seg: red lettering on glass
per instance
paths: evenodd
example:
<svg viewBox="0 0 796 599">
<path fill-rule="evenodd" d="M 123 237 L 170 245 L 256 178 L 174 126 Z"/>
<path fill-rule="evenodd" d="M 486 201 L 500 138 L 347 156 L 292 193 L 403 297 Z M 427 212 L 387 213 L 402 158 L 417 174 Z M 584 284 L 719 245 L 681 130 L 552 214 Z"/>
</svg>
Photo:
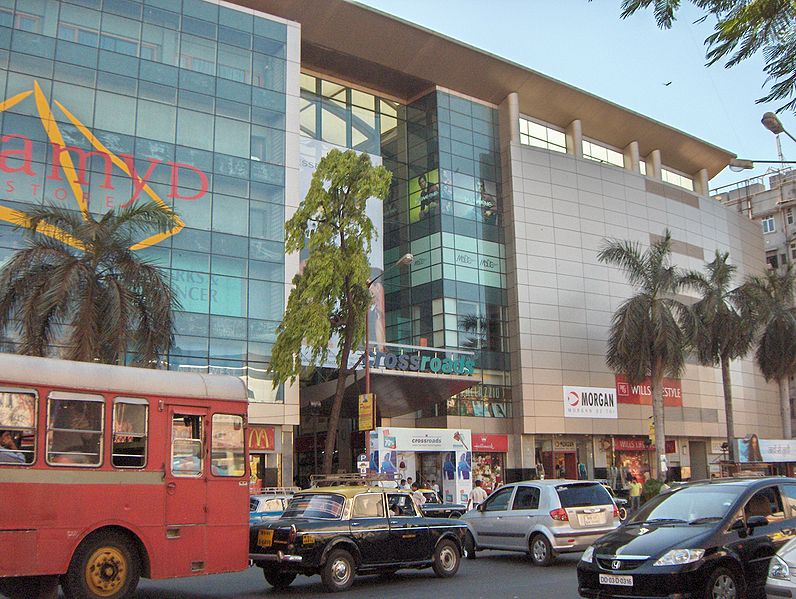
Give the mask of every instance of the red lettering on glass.
<svg viewBox="0 0 796 599">
<path fill-rule="evenodd" d="M 24 136 L 16 134 L 9 134 L 2 137 L 0 141 L 5 142 L 11 139 L 19 139 L 23 141 L 23 149 L 19 150 L 6 150 L 0 151 L 0 170 L 9 173 L 22 172 L 29 176 L 36 176 L 31 167 L 32 161 L 32 143 L 30 139 Z M 6 162 L 6 159 L 17 155 L 21 155 L 24 161 L 23 167 L 9 167 Z"/>
<path fill-rule="evenodd" d="M 209 185 L 208 179 L 204 173 L 193 166 L 188 164 L 175 162 L 165 163 L 171 166 L 171 189 L 167 197 L 192 201 L 203 197 L 207 192 Z M 179 168 L 185 168 L 191 170 L 199 177 L 201 186 L 200 190 L 193 195 L 189 196 L 182 195 L 178 192 L 179 180 Z"/>
</svg>

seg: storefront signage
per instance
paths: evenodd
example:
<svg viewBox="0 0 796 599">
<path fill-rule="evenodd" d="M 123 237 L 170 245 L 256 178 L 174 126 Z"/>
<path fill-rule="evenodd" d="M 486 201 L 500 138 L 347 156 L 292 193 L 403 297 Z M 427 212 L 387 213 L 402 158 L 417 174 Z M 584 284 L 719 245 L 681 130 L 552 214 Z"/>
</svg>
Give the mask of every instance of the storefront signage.
<svg viewBox="0 0 796 599">
<path fill-rule="evenodd" d="M 250 452 L 267 451 L 273 451 L 276 449 L 275 444 L 275 428 L 271 426 L 250 425 L 248 431 L 248 447 Z"/>
<path fill-rule="evenodd" d="M 640 438 L 614 438 L 613 445 L 615 451 L 654 451 L 654 444 L 650 443 L 648 439 Z M 668 439 L 665 444 L 665 449 L 666 453 L 677 453 L 676 442 L 674 439 Z"/>
<path fill-rule="evenodd" d="M 84 218 L 88 217 L 90 203 L 98 204 L 102 208 L 127 208 L 144 195 L 164 207 L 168 205 L 149 184 L 157 169 L 169 169 L 169 192 L 166 198 L 193 201 L 206 196 L 209 186 L 207 175 L 192 165 L 149 157 L 141 158 L 126 154 L 112 152 L 66 107 L 54 99 L 54 104 L 92 148 L 88 150 L 66 142 L 58 124 L 62 117 L 56 117 L 38 82 L 34 81 L 33 88 L 0 102 L 0 113 L 33 96 L 38 116 L 49 142 L 52 163 L 42 171 L 33 170 L 39 166 L 34 160 L 34 143 L 28 136 L 12 133 L 0 137 L 0 171 L 14 176 L 0 183 L 8 199 L 13 200 L 16 193 L 28 200 L 39 195 L 42 179 L 47 181 L 48 202 L 63 202 L 71 198 L 75 201 Z M 173 219 L 174 226 L 167 231 L 157 233 L 132 245 L 130 249 L 136 250 L 151 246 L 181 231 L 185 223 L 176 215 Z M 81 249 L 80 242 L 56 226 L 45 224 L 38 227 L 39 232 Z M 132 185 L 129 195 L 113 195 L 116 190 L 113 184 L 114 167 L 130 178 Z M 87 173 L 90 160 L 93 164 L 102 161 L 102 183 L 92 192 L 88 191 L 89 179 Z M 0 204 L 0 220 L 17 225 L 25 223 L 24 213 Z M 180 178 L 186 174 L 191 177 L 191 190 L 186 193 L 181 192 Z M 21 186 L 21 177 L 30 178 L 30 185 Z M 142 171 L 136 166 L 146 160 L 146 166 Z"/>
<path fill-rule="evenodd" d="M 618 374 L 615 377 L 618 402 L 622 404 L 647 405 L 652 405 L 652 400 L 651 381 L 649 377 L 645 378 L 640 384 L 630 384 L 624 375 Z M 667 407 L 682 407 L 683 403 L 682 396 L 681 381 L 677 379 L 663 378 L 663 391 L 664 405 Z"/>
<path fill-rule="evenodd" d="M 598 388 L 563 386 L 564 412 L 565 417 L 586 418 L 617 419 L 617 405 L 616 390 L 611 388 Z"/>
<path fill-rule="evenodd" d="M 359 424 L 358 431 L 364 431 L 375 429 L 374 422 L 374 394 L 362 394 L 358 396 L 358 408 Z"/>
<path fill-rule="evenodd" d="M 418 372 L 428 372 L 448 374 L 457 374 L 472 375 L 475 370 L 475 364 L 472 358 L 465 356 L 460 356 L 454 359 L 448 358 L 440 358 L 436 356 L 422 356 L 418 354 L 403 354 L 399 355 L 389 352 L 376 351 L 371 364 L 371 368 L 383 368 L 391 370 Z"/>
<path fill-rule="evenodd" d="M 555 439 L 553 442 L 553 450 L 556 452 L 575 452 L 577 448 L 575 441 L 567 440 L 561 440 Z"/>
<path fill-rule="evenodd" d="M 737 439 L 738 449 L 738 456 L 739 462 L 745 463 L 756 462 L 796 462 L 796 439 L 784 440 L 759 439 L 754 433 L 751 437 L 743 439 Z"/>
<path fill-rule="evenodd" d="M 508 435 L 502 434 L 473 434 L 472 439 L 473 445 L 472 450 L 475 452 L 490 453 L 506 453 L 508 450 Z"/>
<path fill-rule="evenodd" d="M 468 451 L 472 449 L 471 433 L 470 429 L 438 429 L 400 428 L 390 427 L 377 429 L 380 442 L 377 447 L 382 450 L 409 451 L 448 451 L 459 450 Z"/>
</svg>

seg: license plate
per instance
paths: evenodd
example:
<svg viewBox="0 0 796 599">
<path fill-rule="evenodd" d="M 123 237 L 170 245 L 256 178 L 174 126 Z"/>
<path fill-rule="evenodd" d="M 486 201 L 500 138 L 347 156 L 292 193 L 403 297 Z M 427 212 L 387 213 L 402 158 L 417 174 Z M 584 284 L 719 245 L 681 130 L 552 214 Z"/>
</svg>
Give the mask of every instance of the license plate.
<svg viewBox="0 0 796 599">
<path fill-rule="evenodd" d="M 623 586 L 632 587 L 633 585 L 633 580 L 632 576 L 615 575 L 605 574 L 599 574 L 599 583 L 605 585 Z"/>
<path fill-rule="evenodd" d="M 310 545 L 315 543 L 315 537 L 311 534 L 306 534 L 302 535 L 302 541 L 304 545 Z"/>
<path fill-rule="evenodd" d="M 598 513 L 593 514 L 579 514 L 580 524 L 583 526 L 593 526 L 602 524 L 603 519 L 602 514 Z"/>
<path fill-rule="evenodd" d="M 258 536 L 257 545 L 263 547 L 272 547 L 274 531 L 269 529 L 258 530 Z"/>
</svg>

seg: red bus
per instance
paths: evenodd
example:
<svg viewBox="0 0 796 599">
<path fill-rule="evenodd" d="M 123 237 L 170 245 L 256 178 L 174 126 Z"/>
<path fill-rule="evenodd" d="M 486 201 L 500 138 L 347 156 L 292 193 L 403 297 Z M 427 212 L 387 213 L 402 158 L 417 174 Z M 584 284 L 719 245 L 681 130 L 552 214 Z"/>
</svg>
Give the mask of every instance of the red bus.
<svg viewBox="0 0 796 599">
<path fill-rule="evenodd" d="M 122 598 L 133 593 L 140 577 L 158 579 L 240 571 L 248 566 L 248 462 L 244 440 L 247 410 L 247 389 L 236 377 L 173 372 L 0 354 L 0 581 L 5 589 L 46 581 L 53 586 L 59 581 L 68 598 Z"/>
</svg>

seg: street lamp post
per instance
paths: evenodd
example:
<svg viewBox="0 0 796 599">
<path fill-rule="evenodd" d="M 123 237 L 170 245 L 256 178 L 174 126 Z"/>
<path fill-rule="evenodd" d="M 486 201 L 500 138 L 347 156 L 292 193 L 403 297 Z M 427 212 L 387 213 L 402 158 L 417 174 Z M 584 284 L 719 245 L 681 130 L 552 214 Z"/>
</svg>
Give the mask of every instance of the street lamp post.
<svg viewBox="0 0 796 599">
<path fill-rule="evenodd" d="M 370 302 L 366 316 L 365 327 L 365 394 L 370 395 L 370 370 L 369 347 L 369 322 Z M 406 253 L 399 260 L 389 267 L 384 269 L 379 275 L 367 282 L 367 288 L 370 290 L 371 285 L 384 275 L 389 268 L 395 268 L 411 264 L 415 258 L 412 253 Z M 376 416 L 376 407 L 374 402 L 372 406 L 374 425 Z"/>
</svg>

